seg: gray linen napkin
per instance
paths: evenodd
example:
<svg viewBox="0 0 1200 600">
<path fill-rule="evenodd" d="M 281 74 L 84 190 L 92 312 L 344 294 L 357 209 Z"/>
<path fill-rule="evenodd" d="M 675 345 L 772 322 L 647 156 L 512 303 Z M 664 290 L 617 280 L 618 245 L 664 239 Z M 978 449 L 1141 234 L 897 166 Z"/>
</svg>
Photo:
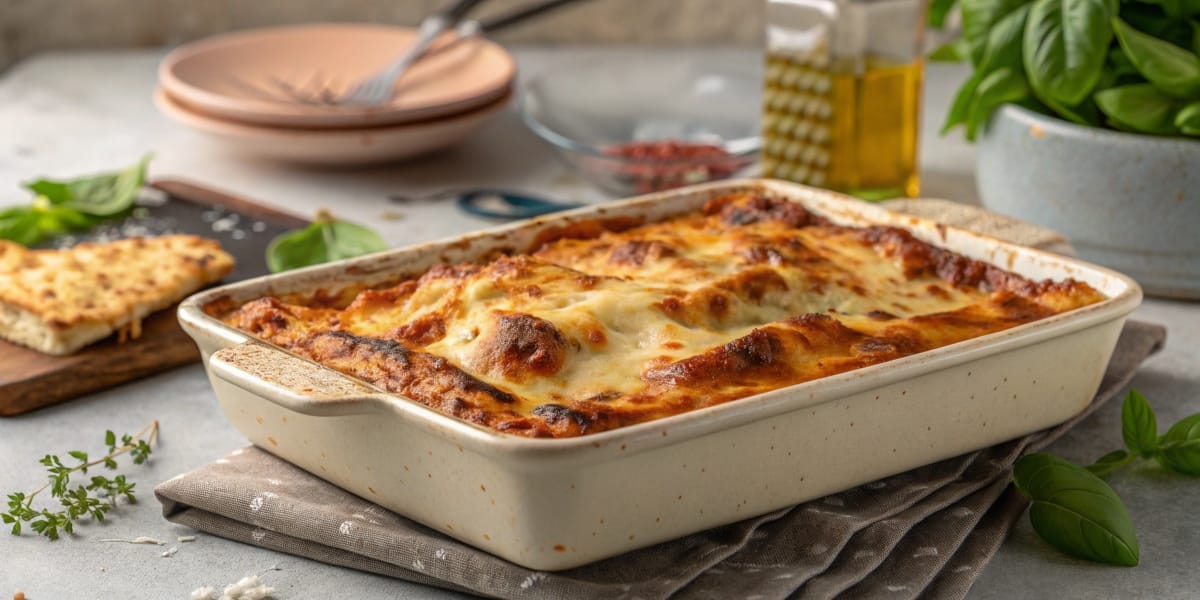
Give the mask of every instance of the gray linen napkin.
<svg viewBox="0 0 1200 600">
<path fill-rule="evenodd" d="M 1008 486 L 1011 465 L 1021 454 L 1042 448 L 1125 388 L 1139 365 L 1165 342 L 1163 327 L 1128 321 L 1094 402 L 1080 415 L 1063 425 L 989 448 L 922 467 L 837 494 L 574 569 L 552 573 L 528 570 L 463 544 L 344 491 L 254 447 L 243 448 L 214 463 L 160 484 L 155 491 L 168 520 L 222 537 L 326 562 L 450 589 L 503 598 L 758 598 L 911 597 L 962 598 L 995 552 L 1027 503 Z"/>
</svg>

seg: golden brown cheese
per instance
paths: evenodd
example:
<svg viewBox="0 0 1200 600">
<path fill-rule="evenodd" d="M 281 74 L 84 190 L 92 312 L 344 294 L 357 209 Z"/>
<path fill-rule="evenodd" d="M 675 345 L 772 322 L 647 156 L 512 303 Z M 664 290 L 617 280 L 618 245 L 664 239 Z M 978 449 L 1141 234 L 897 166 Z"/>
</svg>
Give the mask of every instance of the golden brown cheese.
<svg viewBox="0 0 1200 600">
<path fill-rule="evenodd" d="M 226 317 L 231 324 L 278 346 L 455 416 L 505 432 L 536 437 L 576 436 L 677 414 L 920 352 L 1007 328 L 1102 300 L 1103 296 L 1081 281 L 1032 281 L 917 240 L 905 231 L 886 227 L 839 227 L 791 202 L 747 193 L 714 199 L 700 213 L 618 231 L 584 226 L 525 255 L 505 256 L 484 265 L 439 266 L 390 288 L 361 291 L 347 307 L 289 304 L 271 297 L 252 301 Z"/>
</svg>

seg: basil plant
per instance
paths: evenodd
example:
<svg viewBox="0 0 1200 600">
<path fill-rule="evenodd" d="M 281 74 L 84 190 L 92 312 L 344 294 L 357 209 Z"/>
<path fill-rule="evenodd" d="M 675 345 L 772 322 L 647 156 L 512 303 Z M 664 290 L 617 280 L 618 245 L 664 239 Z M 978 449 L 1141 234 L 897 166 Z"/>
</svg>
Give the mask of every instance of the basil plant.
<svg viewBox="0 0 1200 600">
<path fill-rule="evenodd" d="M 1079 124 L 1151 135 L 1200 138 L 1200 0 L 931 0 L 929 19 L 932 27 L 942 28 L 949 13 L 957 7 L 961 11 L 962 37 L 932 53 L 933 60 L 968 60 L 974 72 L 957 93 L 943 127 L 943 133 L 962 124 L 968 140 L 974 140 L 994 110 L 1002 104 L 1012 103 Z"/>
</svg>

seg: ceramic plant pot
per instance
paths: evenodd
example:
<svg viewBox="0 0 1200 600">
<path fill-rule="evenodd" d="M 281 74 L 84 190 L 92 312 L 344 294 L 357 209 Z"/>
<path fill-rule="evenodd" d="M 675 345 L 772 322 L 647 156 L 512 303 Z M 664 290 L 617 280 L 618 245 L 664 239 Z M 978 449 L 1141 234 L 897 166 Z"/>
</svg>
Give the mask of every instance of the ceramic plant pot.
<svg viewBox="0 0 1200 600">
<path fill-rule="evenodd" d="M 992 211 L 1055 228 L 1068 236 L 1082 258 L 1120 270 L 1138 280 L 1148 294 L 1200 300 L 1200 141 L 1181 138 L 1163 138 L 1079 126 L 1008 104 L 997 111 L 979 145 L 977 157 L 978 190 L 984 206 Z"/>
</svg>

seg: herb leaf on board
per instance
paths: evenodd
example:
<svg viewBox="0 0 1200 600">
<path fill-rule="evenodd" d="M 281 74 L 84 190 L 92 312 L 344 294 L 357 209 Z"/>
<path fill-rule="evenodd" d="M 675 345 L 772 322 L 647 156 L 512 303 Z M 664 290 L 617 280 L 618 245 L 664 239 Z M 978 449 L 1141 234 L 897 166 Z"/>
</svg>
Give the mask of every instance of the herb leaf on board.
<svg viewBox="0 0 1200 600">
<path fill-rule="evenodd" d="M 40 196 L 46 197 L 53 205 L 69 208 L 84 214 L 100 217 L 110 217 L 120 214 L 132 206 L 138 191 L 145 182 L 146 169 L 152 155 L 146 154 L 137 163 L 119 171 L 86 176 L 67 181 L 59 181 L 43 179 L 28 183 L 26 187 Z"/>
<path fill-rule="evenodd" d="M 304 228 L 284 233 L 272 240 L 266 251 L 266 262 L 271 272 L 279 272 L 372 253 L 387 249 L 386 244 L 379 235 L 370 229 L 360 225 L 335 219 L 327 211 L 319 211 L 314 222 Z"/>
</svg>

